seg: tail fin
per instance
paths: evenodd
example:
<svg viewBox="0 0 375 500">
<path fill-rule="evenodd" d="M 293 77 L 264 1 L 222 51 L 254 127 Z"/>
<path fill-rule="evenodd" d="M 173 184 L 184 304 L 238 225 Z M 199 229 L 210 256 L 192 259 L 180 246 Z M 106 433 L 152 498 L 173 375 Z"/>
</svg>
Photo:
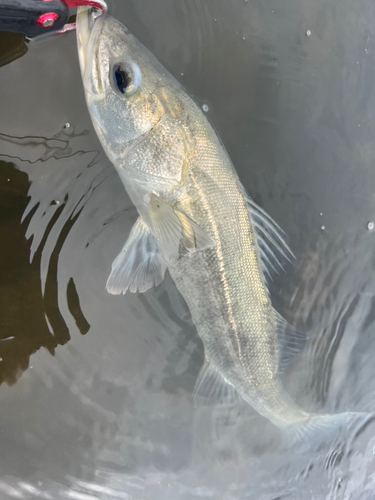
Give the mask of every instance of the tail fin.
<svg viewBox="0 0 375 500">
<path fill-rule="evenodd" d="M 307 420 L 301 421 L 291 424 L 283 430 L 282 441 L 282 445 L 288 447 L 298 444 L 306 443 L 310 445 L 312 441 L 319 444 L 329 437 L 335 435 L 338 431 L 356 424 L 361 428 L 374 418 L 374 414 L 362 412 L 346 412 L 337 414 L 312 414 Z"/>
</svg>

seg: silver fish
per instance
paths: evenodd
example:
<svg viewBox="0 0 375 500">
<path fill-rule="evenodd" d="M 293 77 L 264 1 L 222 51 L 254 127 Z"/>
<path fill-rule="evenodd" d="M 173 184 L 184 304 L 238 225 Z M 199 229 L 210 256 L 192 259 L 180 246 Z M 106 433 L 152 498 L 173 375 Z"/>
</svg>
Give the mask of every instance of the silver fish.
<svg viewBox="0 0 375 500">
<path fill-rule="evenodd" d="M 361 415 L 357 413 L 330 415 L 309 414 L 297 405 L 282 386 L 280 373 L 284 366 L 301 348 L 304 337 L 293 329 L 272 307 L 266 281 L 269 271 L 292 255 L 277 224 L 258 206 L 247 195 L 218 136 L 202 111 L 181 86 L 140 42 L 118 21 L 107 15 L 96 20 L 89 10 L 79 8 L 77 34 L 79 57 L 87 103 L 97 135 L 140 215 L 123 248 L 113 263 L 107 286 L 108 293 L 143 292 L 161 282 L 167 269 L 187 304 L 205 349 L 205 362 L 197 381 L 194 396 L 198 400 L 206 399 L 210 403 L 234 403 L 241 398 L 278 427 L 289 431 L 289 438 L 311 435 L 315 430 L 329 430 Z"/>
</svg>

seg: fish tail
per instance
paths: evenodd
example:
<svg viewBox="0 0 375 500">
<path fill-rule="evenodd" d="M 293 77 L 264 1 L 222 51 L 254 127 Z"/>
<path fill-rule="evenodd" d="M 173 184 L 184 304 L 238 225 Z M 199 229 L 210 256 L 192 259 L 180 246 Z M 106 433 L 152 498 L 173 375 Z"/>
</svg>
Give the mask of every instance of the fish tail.
<svg viewBox="0 0 375 500">
<path fill-rule="evenodd" d="M 351 427 L 355 424 L 360 428 L 364 426 L 375 417 L 373 413 L 359 412 L 346 412 L 337 414 L 318 414 L 312 415 L 305 420 L 292 423 L 283 430 L 282 440 L 282 444 L 289 447 L 298 444 L 316 442 L 320 443 L 324 440 L 330 437 L 340 430 Z"/>
</svg>

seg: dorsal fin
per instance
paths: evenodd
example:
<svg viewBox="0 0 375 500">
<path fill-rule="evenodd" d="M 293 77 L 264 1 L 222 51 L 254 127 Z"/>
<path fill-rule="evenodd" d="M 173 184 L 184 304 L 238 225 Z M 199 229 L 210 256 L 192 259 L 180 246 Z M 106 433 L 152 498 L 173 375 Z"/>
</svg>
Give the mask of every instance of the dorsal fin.
<svg viewBox="0 0 375 500">
<path fill-rule="evenodd" d="M 275 221 L 259 206 L 253 201 L 241 185 L 241 189 L 253 222 L 254 229 L 256 233 L 259 252 L 262 262 L 262 267 L 267 284 L 268 279 L 272 279 L 272 272 L 278 273 L 284 270 L 285 263 L 291 263 L 295 257 L 285 240 L 285 233 Z"/>
<path fill-rule="evenodd" d="M 299 331 L 292 326 L 278 313 L 274 311 L 276 318 L 276 326 L 279 349 L 279 372 L 282 372 L 291 360 L 305 348 L 307 337 L 305 333 Z"/>
<path fill-rule="evenodd" d="M 280 270 L 284 272 L 284 266 L 288 261 L 290 264 L 295 257 L 285 240 L 285 233 L 275 221 L 259 206 L 253 201 L 242 186 L 240 187 L 248 207 L 256 234 L 259 251 L 266 286 L 270 278 L 272 281 L 272 272 L 279 274 Z M 289 362 L 304 349 L 307 337 L 306 333 L 300 332 L 286 322 L 282 316 L 274 310 L 276 318 L 276 327 L 279 346 L 279 372 L 283 371 Z"/>
</svg>

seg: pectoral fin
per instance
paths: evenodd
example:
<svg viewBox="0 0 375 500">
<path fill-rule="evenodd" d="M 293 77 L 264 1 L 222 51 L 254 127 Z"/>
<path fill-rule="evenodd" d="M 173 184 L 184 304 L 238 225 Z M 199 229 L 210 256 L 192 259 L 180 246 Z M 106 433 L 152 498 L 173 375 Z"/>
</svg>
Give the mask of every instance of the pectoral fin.
<svg viewBox="0 0 375 500">
<path fill-rule="evenodd" d="M 198 225 L 188 216 L 177 210 L 160 198 L 152 194 L 150 201 L 149 212 L 155 237 L 158 245 L 163 254 L 169 257 L 178 257 L 187 253 L 205 249 L 217 245 L 211 236 Z"/>
<path fill-rule="evenodd" d="M 208 360 L 206 360 L 198 376 L 193 394 L 194 402 L 196 407 L 203 404 L 210 405 L 220 404 L 223 405 L 233 405 L 238 404 L 243 400 L 232 384 L 228 383 L 216 369 L 212 366 Z"/>
<path fill-rule="evenodd" d="M 165 260 L 161 254 L 155 239 L 151 232 L 139 217 L 133 227 L 128 239 L 123 248 L 112 264 L 112 270 L 107 282 L 106 288 L 109 293 L 114 294 L 124 294 L 128 289 L 132 292 L 144 292 L 150 288 L 159 284 L 163 281 L 167 265 Z"/>
</svg>

